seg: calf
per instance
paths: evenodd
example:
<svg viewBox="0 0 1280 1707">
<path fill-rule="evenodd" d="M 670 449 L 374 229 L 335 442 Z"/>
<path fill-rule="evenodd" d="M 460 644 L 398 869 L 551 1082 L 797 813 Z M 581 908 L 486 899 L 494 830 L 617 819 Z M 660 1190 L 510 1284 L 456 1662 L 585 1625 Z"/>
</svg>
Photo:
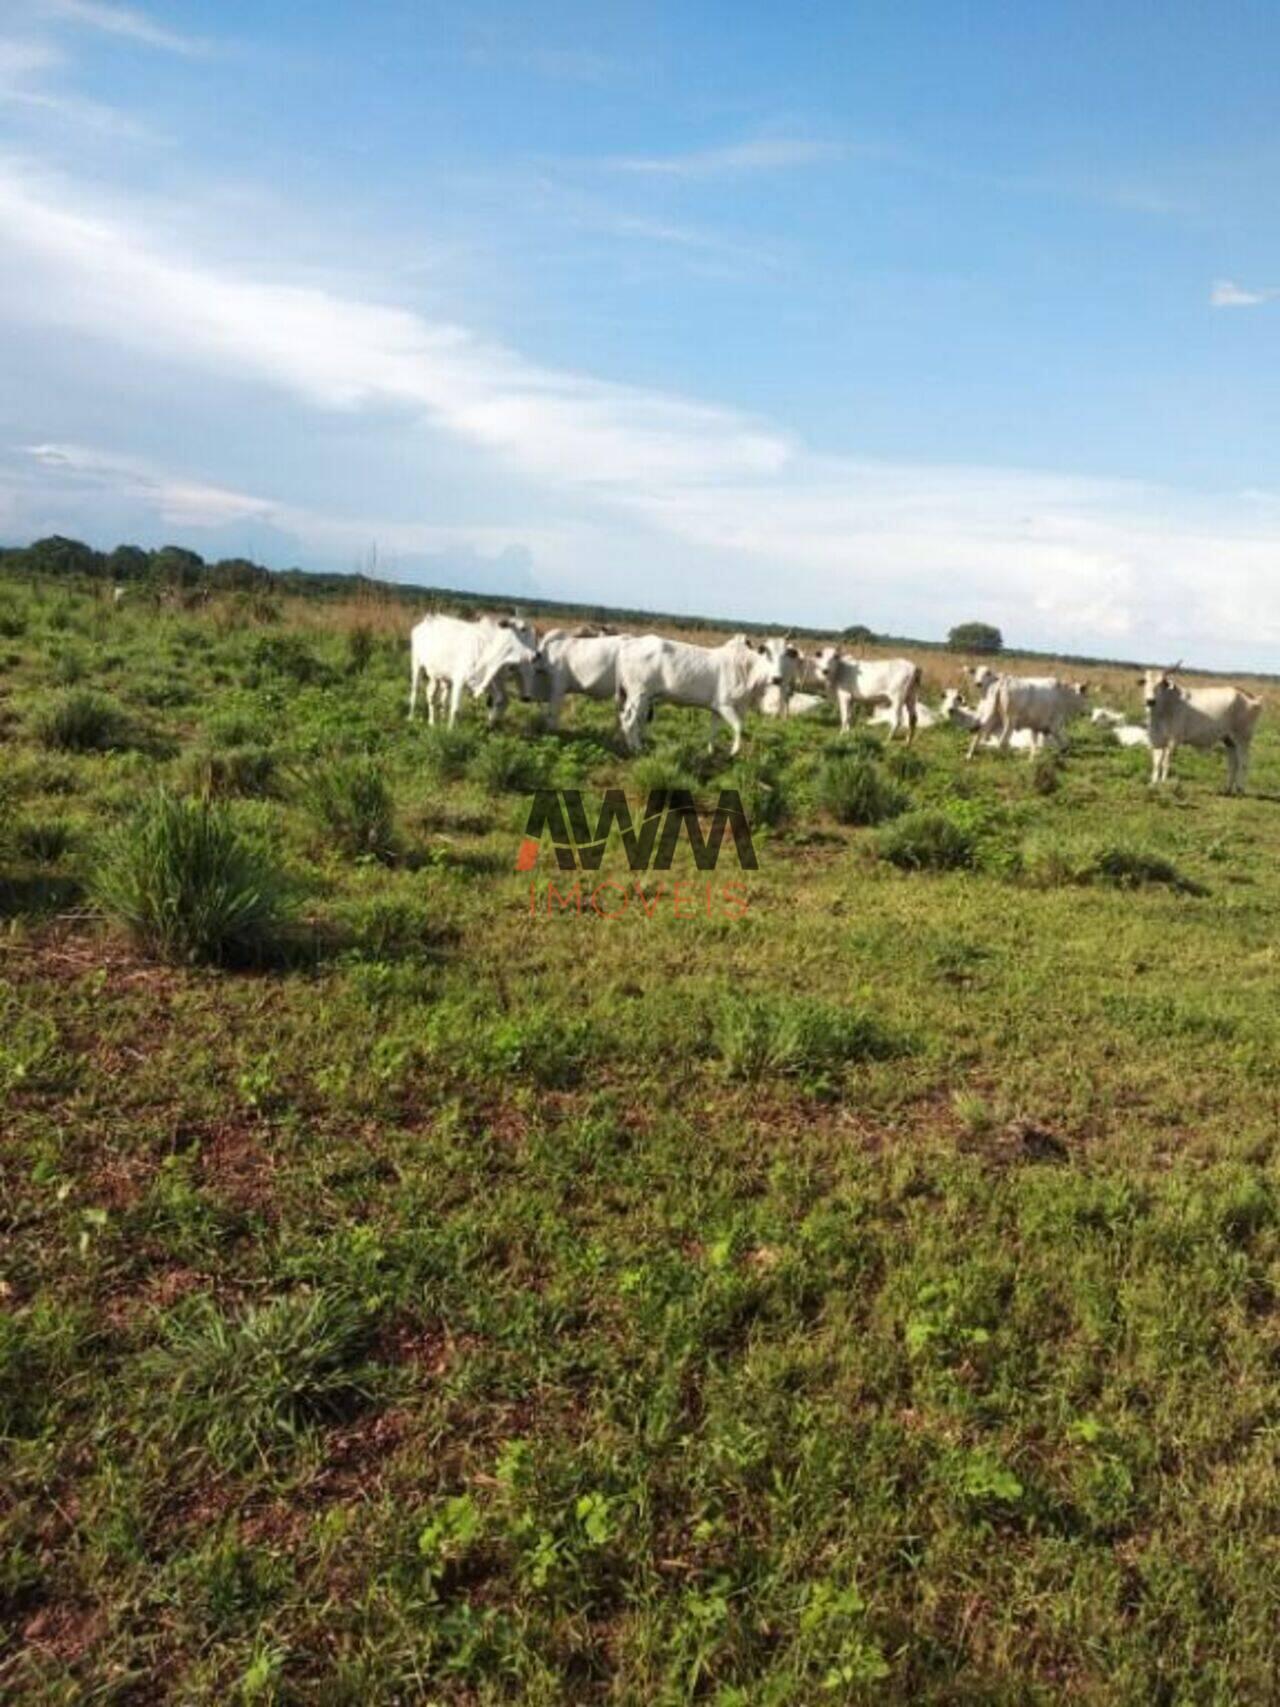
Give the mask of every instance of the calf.
<svg viewBox="0 0 1280 1707">
<path fill-rule="evenodd" d="M 588 627 L 552 630 L 543 637 L 540 650 L 540 673 L 547 695 L 545 727 L 556 729 L 565 697 L 570 694 L 581 694 L 594 699 L 606 700 L 615 698 L 617 682 L 617 659 L 620 648 L 631 637 Z"/>
<path fill-rule="evenodd" d="M 838 706 L 842 731 L 850 728 L 853 703 L 875 704 L 886 701 L 891 711 L 890 738 L 905 726 L 907 743 L 912 740 L 918 722 L 917 697 L 922 674 L 919 666 L 907 659 L 859 660 L 842 655 L 835 646 L 820 649 L 812 661 L 828 692 Z"/>
</svg>

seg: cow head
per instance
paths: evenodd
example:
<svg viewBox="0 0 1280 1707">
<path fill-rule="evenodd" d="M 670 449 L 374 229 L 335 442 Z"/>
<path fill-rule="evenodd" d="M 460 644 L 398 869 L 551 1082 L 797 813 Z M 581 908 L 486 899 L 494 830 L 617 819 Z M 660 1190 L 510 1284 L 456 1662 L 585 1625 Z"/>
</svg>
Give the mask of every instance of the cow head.
<svg viewBox="0 0 1280 1707">
<path fill-rule="evenodd" d="M 532 622 L 518 615 L 496 617 L 494 625 L 516 639 L 529 655 L 509 664 L 503 664 L 502 668 L 513 667 L 519 673 L 521 696 L 526 701 L 537 697 L 540 658 L 537 632 Z"/>
<path fill-rule="evenodd" d="M 519 673 L 522 694 L 526 699 L 534 697 L 536 690 L 536 674 L 541 658 L 535 644 L 531 645 L 506 621 L 494 624 L 491 641 L 485 648 L 466 684 L 473 694 L 480 695 L 487 692 L 504 670 L 513 669 Z"/>
<path fill-rule="evenodd" d="M 963 671 L 971 680 L 980 693 L 990 687 L 998 678 L 998 674 L 987 665 L 981 664 L 970 666 L 964 666 Z"/>
<path fill-rule="evenodd" d="M 1140 678 L 1143 685 L 1143 699 L 1148 712 L 1156 712 L 1173 697 L 1177 696 L 1180 691 L 1172 679 L 1173 669 L 1164 670 L 1146 670 Z"/>
<path fill-rule="evenodd" d="M 813 672 L 824 688 L 831 686 L 838 671 L 840 660 L 840 652 L 836 646 L 829 645 L 819 649 L 811 655 L 810 664 Z"/>
<path fill-rule="evenodd" d="M 788 634 L 781 637 L 768 637 L 754 648 L 768 661 L 771 673 L 767 685 L 779 689 L 787 698 L 795 685 L 800 666 L 801 654 Z"/>
</svg>

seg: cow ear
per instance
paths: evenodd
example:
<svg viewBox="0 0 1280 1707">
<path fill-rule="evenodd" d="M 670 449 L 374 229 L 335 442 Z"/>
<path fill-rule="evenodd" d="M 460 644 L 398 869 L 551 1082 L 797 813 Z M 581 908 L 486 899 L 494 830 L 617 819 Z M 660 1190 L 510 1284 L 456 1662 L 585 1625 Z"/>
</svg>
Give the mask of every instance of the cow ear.
<svg viewBox="0 0 1280 1707">
<path fill-rule="evenodd" d="M 497 619 L 497 625 L 501 627 L 509 629 L 513 626 L 511 619 L 507 617 L 502 617 Z"/>
<path fill-rule="evenodd" d="M 800 655 L 796 646 L 792 645 L 788 645 L 785 650 L 785 656 L 793 660 L 798 660 Z"/>
</svg>

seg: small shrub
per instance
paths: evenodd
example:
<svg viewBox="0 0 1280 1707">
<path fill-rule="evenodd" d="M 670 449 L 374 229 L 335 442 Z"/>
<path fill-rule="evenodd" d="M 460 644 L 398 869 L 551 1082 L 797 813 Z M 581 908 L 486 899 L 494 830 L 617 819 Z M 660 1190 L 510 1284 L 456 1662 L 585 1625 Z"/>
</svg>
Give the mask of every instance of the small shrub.
<svg viewBox="0 0 1280 1707">
<path fill-rule="evenodd" d="M 892 745 L 885 750 L 884 759 L 885 769 L 895 781 L 906 783 L 919 780 L 927 771 L 928 765 L 923 756 L 912 748 L 904 745 Z"/>
<path fill-rule="evenodd" d="M 11 640 L 21 638 L 27 632 L 27 619 L 15 606 L 7 605 L 0 605 L 0 638 Z"/>
<path fill-rule="evenodd" d="M 379 896 L 361 907 L 352 917 L 352 925 L 358 937 L 361 952 L 373 959 L 384 960 L 425 952 L 439 939 L 439 931 L 431 911 L 418 899 L 399 896 Z"/>
<path fill-rule="evenodd" d="M 379 1373 L 365 1361 L 372 1323 L 368 1309 L 344 1293 L 323 1290 L 276 1298 L 233 1319 L 206 1295 L 175 1314 L 167 1321 L 164 1342 L 143 1359 L 145 1378 L 165 1395 L 161 1420 L 167 1434 L 203 1448 L 217 1462 L 230 1467 L 260 1461 L 290 1445 L 317 1424 L 343 1416 L 375 1395 Z"/>
<path fill-rule="evenodd" d="M 951 870 L 969 868 L 974 864 L 976 851 L 973 833 L 940 810 L 917 810 L 904 816 L 881 831 L 877 841 L 877 852 L 882 859 L 904 870 Z"/>
<path fill-rule="evenodd" d="M 657 752 L 640 756 L 631 767 L 630 779 L 634 795 L 647 799 L 654 790 L 663 790 L 668 794 L 676 790 L 683 790 L 697 796 L 698 782 L 677 756 L 668 753 Z"/>
<path fill-rule="evenodd" d="M 191 784 L 196 792 L 208 798 L 223 799 L 237 796 L 253 798 L 271 798 L 279 793 L 279 757 L 271 747 L 245 746 L 219 751 L 202 751 L 191 755 L 187 769 Z"/>
<path fill-rule="evenodd" d="M 908 795 L 886 778 L 879 766 L 869 759 L 848 755 L 826 762 L 819 774 L 817 793 L 819 804 L 842 824 L 862 826 L 874 825 L 895 817 L 907 810 L 910 803 Z"/>
<path fill-rule="evenodd" d="M 1049 796 L 1057 792 L 1061 784 L 1063 768 L 1059 753 L 1045 748 L 1036 753 L 1029 769 L 1029 781 L 1032 792 L 1040 796 Z"/>
<path fill-rule="evenodd" d="M 554 755 L 518 737 L 503 735 L 492 735 L 477 748 L 468 766 L 469 777 L 492 793 L 505 791 L 529 792 L 548 783 Z"/>
<path fill-rule="evenodd" d="M 422 756 L 428 773 L 437 781 L 450 782 L 459 780 L 465 776 L 481 742 L 479 732 L 470 728 L 450 728 L 438 724 L 425 729 L 422 745 Z"/>
<path fill-rule="evenodd" d="M 43 863 L 54 863 L 67 852 L 72 840 L 70 828 L 63 820 L 30 820 L 17 825 L 14 834 L 14 844 L 17 851 L 24 858 Z"/>
<path fill-rule="evenodd" d="M 791 806 L 781 768 L 769 760 L 753 757 L 737 761 L 725 780 L 725 786 L 737 790 L 751 829 L 776 826 L 786 821 L 790 814 Z"/>
<path fill-rule="evenodd" d="M 340 851 L 353 858 L 372 857 L 386 861 L 394 857 L 396 846 L 394 799 L 382 767 L 377 762 L 362 755 L 344 759 L 332 759 L 319 765 L 305 778 L 301 795 L 305 807 L 320 828 L 328 834 Z"/>
<path fill-rule="evenodd" d="M 224 807 L 205 801 L 184 800 L 162 790 L 129 821 L 104 838 L 91 881 L 91 894 L 105 913 L 127 928 L 147 951 L 164 959 L 185 963 L 244 961 L 259 957 L 287 914 L 284 885 L 277 872 L 238 835 Z"/>
<path fill-rule="evenodd" d="M 729 1077 L 753 1082 L 770 1076 L 808 1076 L 829 1073 L 851 1063 L 889 1058 L 902 1052 L 903 1043 L 871 1015 L 811 999 L 758 995 L 724 1000 L 715 1012 L 712 1021 L 712 1044 Z"/>
<path fill-rule="evenodd" d="M 124 712 L 114 701 L 89 691 L 73 691 L 46 708 L 37 721 L 37 735 L 46 747 L 65 751 L 98 752 L 123 748 L 130 744 L 131 735 L 130 724 Z"/>
<path fill-rule="evenodd" d="M 52 662 L 49 673 L 51 680 L 59 686 L 68 687 L 73 686 L 83 681 L 87 673 L 87 665 L 81 653 L 73 651 L 62 651 Z"/>
<path fill-rule="evenodd" d="M 366 671 L 373 657 L 376 647 L 376 638 L 371 628 L 365 624 L 359 624 L 347 633 L 347 670 L 350 675 L 361 675 Z"/>
<path fill-rule="evenodd" d="M 1166 885 L 1182 892 L 1201 895 L 1206 893 L 1203 887 L 1181 874 L 1173 863 L 1162 856 L 1145 850 L 1118 844 L 1109 844 L 1096 849 L 1087 870 L 1092 878 L 1125 889 L 1132 889 L 1148 885 Z"/>
<path fill-rule="evenodd" d="M 257 638 L 250 652 L 251 663 L 256 673 L 280 675 L 299 685 L 306 685 L 324 679 L 328 672 L 300 635 L 288 632 L 262 635 Z"/>
</svg>

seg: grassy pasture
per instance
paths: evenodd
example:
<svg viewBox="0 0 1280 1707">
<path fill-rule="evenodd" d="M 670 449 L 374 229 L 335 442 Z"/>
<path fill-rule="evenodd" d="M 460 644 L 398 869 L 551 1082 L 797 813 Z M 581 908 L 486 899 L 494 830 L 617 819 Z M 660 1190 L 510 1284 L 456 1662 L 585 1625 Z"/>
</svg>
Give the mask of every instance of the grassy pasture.
<svg viewBox="0 0 1280 1707">
<path fill-rule="evenodd" d="M 1224 799 L 1222 758 L 1179 754 L 1168 792 L 1149 795 L 1146 753 L 1120 750 L 1082 724 L 1061 766 L 987 755 L 966 766 L 958 731 L 923 732 L 907 759 L 821 719 L 751 723 L 742 760 L 705 759 L 706 717 L 659 709 L 644 760 L 619 759 L 608 709 L 570 700 L 560 737 L 536 736 L 529 706 L 492 737 L 473 713 L 452 738 L 406 722 L 406 613 L 378 602 L 218 599 L 195 613 L 111 604 L 92 590 L 0 581 L 0 1696 L 17 1702 L 888 1703 L 1261 1703 L 1275 1700 L 1280 1646 L 1280 1173 L 1280 709 L 1270 686 L 1247 799 Z M 649 786 L 736 784 L 756 817 L 759 872 L 741 873 L 746 913 L 711 906 L 684 855 L 619 917 L 531 907 L 515 857 L 533 784 Z M 123 922 L 163 886 L 161 812 L 235 892 L 206 892 L 201 932 L 132 933 Z M 1101 670 L 1099 700 L 1138 712 L 1132 673 Z M 958 681 L 960 659 L 924 654 L 927 698 Z M 843 822 L 832 804 L 876 798 L 882 822 Z M 668 901 L 677 877 L 696 898 L 684 917 Z M 600 875 L 630 881 L 615 850 Z"/>
</svg>

